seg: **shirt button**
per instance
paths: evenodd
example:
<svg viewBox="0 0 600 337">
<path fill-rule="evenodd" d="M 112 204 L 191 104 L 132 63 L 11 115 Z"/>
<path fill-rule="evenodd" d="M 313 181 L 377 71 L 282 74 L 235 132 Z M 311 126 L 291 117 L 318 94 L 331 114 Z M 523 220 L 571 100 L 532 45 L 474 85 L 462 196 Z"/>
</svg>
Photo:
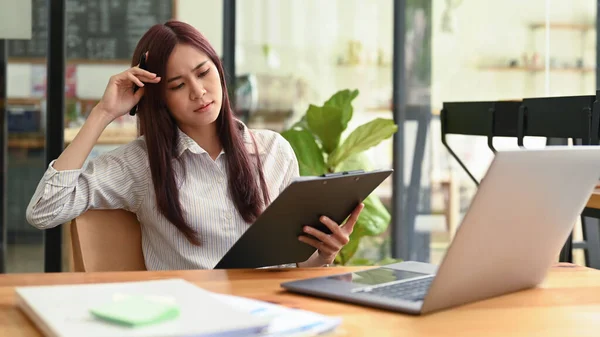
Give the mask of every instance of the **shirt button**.
<svg viewBox="0 0 600 337">
<path fill-rule="evenodd" d="M 232 217 L 231 213 L 226 213 L 225 216 L 226 219 L 230 220 Z"/>
<path fill-rule="evenodd" d="M 219 183 L 223 183 L 224 182 L 224 178 L 223 177 L 219 177 L 218 180 Z"/>
</svg>

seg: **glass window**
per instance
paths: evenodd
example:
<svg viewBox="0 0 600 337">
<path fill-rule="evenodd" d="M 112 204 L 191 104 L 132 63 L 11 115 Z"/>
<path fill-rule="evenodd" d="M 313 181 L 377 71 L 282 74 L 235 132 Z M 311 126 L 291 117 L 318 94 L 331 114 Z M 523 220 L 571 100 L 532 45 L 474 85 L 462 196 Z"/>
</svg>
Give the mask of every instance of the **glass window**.
<svg viewBox="0 0 600 337">
<path fill-rule="evenodd" d="M 222 1 L 168 0 L 125 1 L 112 0 L 108 1 L 66 1 L 66 50 L 64 128 L 65 146 L 70 143 L 103 93 L 110 76 L 127 69 L 130 65 L 133 50 L 141 37 L 151 25 L 175 18 L 185 21 L 199 28 L 221 53 Z M 25 218 L 25 210 L 41 177 L 46 169 L 45 146 L 47 68 L 48 14 L 47 1 L 33 0 L 32 5 L 32 40 L 13 40 L 9 42 L 8 89 L 9 128 L 7 222 L 8 241 L 7 272 L 40 272 L 44 270 L 44 257 L 43 232 L 29 225 Z M 110 124 L 101 136 L 88 159 L 115 148 L 132 140 L 137 136 L 135 117 L 126 115 Z M 65 224 L 62 228 L 63 271 L 72 269 L 69 226 Z M 211 12 L 210 21 L 201 13 Z"/>
<path fill-rule="evenodd" d="M 387 168 L 392 167 L 391 134 L 375 147 L 366 152 L 362 163 L 358 164 L 348 161 L 338 162 L 328 162 L 326 154 L 341 144 L 358 127 L 378 118 L 391 119 L 392 67 L 392 11 L 393 1 L 373 1 L 263 0 L 249 1 L 237 1 L 236 42 L 237 113 L 253 128 L 265 128 L 281 132 L 287 131 L 311 109 L 320 110 L 315 114 L 336 114 L 333 110 L 326 111 L 322 106 L 336 93 L 347 90 L 347 97 L 352 97 L 353 114 L 341 136 L 341 142 L 322 143 L 320 156 L 325 158 L 326 170 L 338 170 L 357 165 L 361 168 Z M 362 248 L 355 254 L 343 254 L 342 262 L 348 262 L 350 255 L 355 263 L 361 263 L 362 259 L 379 260 L 389 255 L 388 223 L 384 221 L 374 231 L 376 235 L 359 238 Z M 375 193 L 384 202 L 379 206 L 390 215 L 389 202 L 391 198 L 391 178 Z M 300 174 L 321 174 L 317 171 L 306 170 Z"/>
<path fill-rule="evenodd" d="M 432 79 L 432 104 L 436 112 L 442 108 L 443 102 L 456 101 L 517 100 L 530 97 L 585 95 L 595 95 L 596 79 L 596 0 L 580 0 L 565 2 L 537 0 L 527 1 L 491 1 L 433 0 Z M 432 124 L 432 185 L 434 208 L 446 212 L 449 205 L 455 205 L 446 216 L 452 228 L 456 228 L 472 199 L 477 187 L 439 141 L 440 129 L 439 121 L 434 120 Z M 494 155 L 487 145 L 487 137 L 462 136 L 450 135 L 448 143 L 478 180 L 484 175 Z M 440 261 L 452 236 L 441 223 L 431 240 L 432 261 Z M 515 138 L 496 138 L 494 144 L 498 150 L 516 148 L 517 143 Z M 544 147 L 547 139 L 539 137 L 525 137 L 524 147 L 533 148 Z"/>
</svg>

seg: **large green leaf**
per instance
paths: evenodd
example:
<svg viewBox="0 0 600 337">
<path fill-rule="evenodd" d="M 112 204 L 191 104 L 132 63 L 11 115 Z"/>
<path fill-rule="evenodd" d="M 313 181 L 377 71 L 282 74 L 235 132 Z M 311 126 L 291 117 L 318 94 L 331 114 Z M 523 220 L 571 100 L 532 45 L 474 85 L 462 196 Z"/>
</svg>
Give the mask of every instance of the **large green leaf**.
<svg viewBox="0 0 600 337">
<path fill-rule="evenodd" d="M 319 107 L 314 105 L 310 105 L 306 115 L 307 122 L 310 129 L 321 142 L 322 147 L 325 153 L 330 154 L 339 144 L 341 135 L 344 130 L 344 126 L 342 120 L 343 110 L 337 107 L 331 106 L 327 106 Z"/>
<path fill-rule="evenodd" d="M 386 208 L 375 194 L 370 194 L 364 201 L 365 207 L 362 211 L 356 223 L 352 234 L 350 243 L 341 250 L 340 255 L 339 262 L 343 264 L 347 264 L 356 252 L 361 238 L 367 235 L 378 235 L 384 232 L 387 228 L 391 220 L 391 216 Z M 360 152 L 352 155 L 342 162 L 336 167 L 336 171 L 349 171 L 361 169 L 367 171 L 372 170 L 365 152 Z M 364 264 L 362 261 L 358 263 Z"/>
<path fill-rule="evenodd" d="M 359 92 L 358 90 L 353 90 L 345 89 L 337 92 L 328 100 L 324 104 L 324 106 L 331 106 L 339 108 L 343 111 L 342 116 L 343 131 L 347 128 L 348 123 L 351 119 L 353 114 L 353 110 L 352 101 L 358 96 Z"/>
<path fill-rule="evenodd" d="M 353 232 L 351 233 L 349 238 L 350 240 L 340 251 L 336 257 L 336 263 L 343 265 L 347 264 L 351 259 L 358 249 L 360 242 L 360 240 L 365 234 L 363 230 L 361 230 L 357 223 L 354 228 Z"/>
<path fill-rule="evenodd" d="M 373 236 L 382 234 L 387 228 L 391 220 L 391 216 L 387 209 L 376 194 L 371 194 L 363 201 L 364 207 L 360 214 L 355 227 L 358 227 L 365 232 L 366 235 Z"/>
<path fill-rule="evenodd" d="M 403 260 L 404 259 L 399 259 L 388 257 L 386 257 L 376 262 L 376 265 L 382 266 L 385 265 L 402 262 Z"/>
<path fill-rule="evenodd" d="M 378 235 L 384 232 L 391 220 L 391 216 L 388 211 L 379 198 L 375 193 L 372 193 L 362 202 L 366 205 L 360 215 L 355 228 L 358 227 L 364 229 L 367 235 Z M 372 169 L 364 152 L 360 152 L 352 155 L 337 167 L 337 171 L 349 171 L 362 169 L 368 172 Z"/>
<path fill-rule="evenodd" d="M 306 118 L 306 115 L 303 115 L 301 119 L 294 124 L 291 128 L 292 129 L 298 129 L 296 128 L 304 129 L 310 131 Z"/>
<path fill-rule="evenodd" d="M 351 171 L 360 170 L 368 171 L 372 170 L 372 165 L 371 165 L 367 156 L 365 152 L 360 152 L 352 155 L 345 160 L 338 164 L 335 168 L 335 172 Z"/>
<path fill-rule="evenodd" d="M 371 266 L 375 265 L 375 261 L 371 260 L 367 258 L 354 258 L 346 263 L 345 265 L 348 266 Z"/>
<path fill-rule="evenodd" d="M 352 155 L 366 150 L 377 145 L 382 141 L 392 136 L 397 130 L 397 125 L 390 119 L 377 118 L 358 127 L 350 133 L 343 143 L 330 154 L 327 165 L 330 167 L 336 167 L 343 161 Z"/>
<path fill-rule="evenodd" d="M 351 234 L 349 243 L 344 246 L 336 258 L 336 263 L 343 264 L 347 264 L 352 258 L 357 251 L 362 237 L 367 236 L 374 236 L 382 234 L 387 228 L 391 220 L 391 216 L 385 207 L 376 195 L 372 194 L 364 200 L 365 208 L 362 210 Z"/>
<path fill-rule="evenodd" d="M 291 145 L 294 151 L 299 164 L 299 172 L 301 176 L 314 175 L 321 175 L 327 171 L 326 168 L 322 152 L 315 140 L 313 136 L 309 131 L 302 129 L 290 129 L 281 133 L 281 134 Z"/>
</svg>

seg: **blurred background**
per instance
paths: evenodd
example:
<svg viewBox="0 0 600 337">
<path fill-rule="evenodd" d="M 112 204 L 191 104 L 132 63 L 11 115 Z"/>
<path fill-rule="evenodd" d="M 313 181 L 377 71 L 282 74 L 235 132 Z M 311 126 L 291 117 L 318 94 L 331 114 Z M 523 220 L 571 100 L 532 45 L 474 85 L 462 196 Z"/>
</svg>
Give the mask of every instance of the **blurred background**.
<svg viewBox="0 0 600 337">
<path fill-rule="evenodd" d="M 439 113 L 443 102 L 516 99 L 539 96 L 593 95 L 597 86 L 597 0 L 546 1 L 542 0 L 225 0 L 79 0 L 57 1 L 65 4 L 64 31 L 49 29 L 61 24 L 51 21 L 49 1 L 30 0 L 30 18 L 14 19 L 31 24 L 31 38 L 12 38 L 0 29 L 0 77 L 7 86 L 0 86 L 0 98 L 5 108 L 2 147 L 5 165 L 2 219 L 3 273 L 70 270 L 68 225 L 50 233 L 36 230 L 25 221 L 25 209 L 48 163 L 48 154 L 56 153 L 56 145 L 48 152 L 49 142 L 68 144 L 102 94 L 110 76 L 129 67 L 132 51 L 140 37 L 152 25 L 173 18 L 192 24 L 208 38 L 224 61 L 239 118 L 254 128 L 266 128 L 282 132 L 299 120 L 310 104 L 321 105 L 339 90 L 359 90 L 359 94 L 353 102 L 354 114 L 347 131 L 376 118 L 393 118 L 399 123 L 402 148 L 395 152 L 392 137 L 366 152 L 372 168 L 403 167 L 404 189 L 394 190 L 391 178 L 375 192 L 393 217 L 385 232 L 362 239 L 351 264 L 369 264 L 392 257 L 439 263 L 458 224 L 477 188 L 440 143 Z M 64 67 L 64 101 L 59 111 L 49 108 L 47 92 L 49 41 L 63 41 L 66 48 Z M 484 137 L 476 140 L 454 136 L 448 142 L 479 179 L 485 172 L 493 156 Z M 90 158 L 136 138 L 135 117 L 125 116 L 107 128 Z M 402 193 L 402 209 L 393 211 L 393 193 Z M 515 139 L 497 141 L 497 148 L 517 147 Z M 544 140 L 526 139 L 526 146 L 544 145 Z M 2 0 L 0 6 L 10 6 L 13 0 Z M 48 118 L 62 122 L 48 124 Z"/>
</svg>

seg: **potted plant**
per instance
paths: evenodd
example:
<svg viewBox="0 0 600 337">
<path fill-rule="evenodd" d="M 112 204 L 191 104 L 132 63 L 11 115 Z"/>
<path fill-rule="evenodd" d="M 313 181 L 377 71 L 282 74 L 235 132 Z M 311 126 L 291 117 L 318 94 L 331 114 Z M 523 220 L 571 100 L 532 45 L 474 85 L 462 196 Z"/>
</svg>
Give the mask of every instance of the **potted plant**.
<svg viewBox="0 0 600 337">
<path fill-rule="evenodd" d="M 321 106 L 310 105 L 300 120 L 289 128 L 281 133 L 284 138 L 288 140 L 294 150 L 297 157 L 301 176 L 316 176 L 328 173 L 361 169 L 367 171 L 372 169 L 365 158 L 365 151 L 377 145 L 382 141 L 391 137 L 397 130 L 397 126 L 392 119 L 376 118 L 355 128 L 345 139 L 341 139 L 342 135 L 353 116 L 353 109 L 352 102 L 359 94 L 358 90 L 350 90 L 346 89 L 337 92 Z M 365 207 L 361 213 L 350 237 L 350 241 L 341 251 L 336 258 L 336 263 L 344 265 L 348 263 L 356 252 L 362 237 L 380 235 L 386 230 L 391 220 L 391 216 L 376 194 L 372 194 L 364 200 Z"/>
</svg>

